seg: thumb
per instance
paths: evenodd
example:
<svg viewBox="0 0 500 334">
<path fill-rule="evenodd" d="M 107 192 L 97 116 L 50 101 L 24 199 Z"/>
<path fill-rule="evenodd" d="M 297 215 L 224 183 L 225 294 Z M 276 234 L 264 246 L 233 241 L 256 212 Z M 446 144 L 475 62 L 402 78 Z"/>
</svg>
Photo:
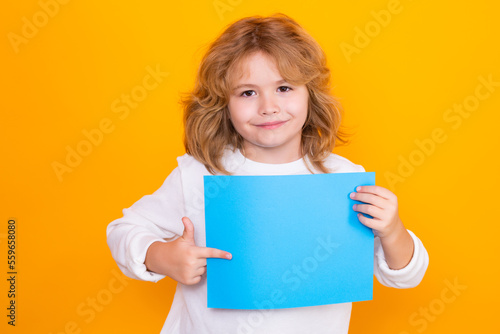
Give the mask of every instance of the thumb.
<svg viewBox="0 0 500 334">
<path fill-rule="evenodd" d="M 187 241 L 192 242 L 193 246 L 195 244 L 194 241 L 194 226 L 190 219 L 187 217 L 183 217 L 182 220 L 184 227 L 184 231 L 182 237 Z"/>
</svg>

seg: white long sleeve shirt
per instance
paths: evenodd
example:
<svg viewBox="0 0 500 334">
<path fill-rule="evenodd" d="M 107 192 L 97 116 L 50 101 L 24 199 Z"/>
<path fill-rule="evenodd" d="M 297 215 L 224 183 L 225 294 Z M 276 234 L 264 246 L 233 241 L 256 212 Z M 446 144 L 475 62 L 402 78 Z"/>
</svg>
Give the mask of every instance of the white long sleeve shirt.
<svg viewBox="0 0 500 334">
<path fill-rule="evenodd" d="M 188 154 L 177 157 L 178 165 L 170 174 L 159 189 L 152 194 L 144 196 L 130 207 L 123 210 L 123 216 L 110 223 L 107 228 L 107 241 L 113 257 L 124 274 L 134 279 L 157 282 L 166 276 L 148 271 L 144 263 L 148 247 L 155 241 L 166 242 L 172 241 L 183 234 L 184 227 L 181 218 L 185 216 L 189 217 L 194 226 L 194 237 L 196 246 L 205 247 L 204 194 L 203 175 L 211 175 L 204 165 Z M 240 310 L 207 308 L 207 282 L 205 273 L 200 282 L 194 285 L 186 285 L 178 283 L 171 308 L 161 331 L 162 334 L 203 334 L 208 333 L 221 334 L 300 333 L 323 334 L 329 333 L 344 334 L 348 332 L 352 303 L 348 303 L 281 309 Z M 424 276 L 429 260 L 427 252 L 422 243 L 413 232 L 409 231 L 414 243 L 414 254 L 409 264 L 404 268 L 397 270 L 390 269 L 386 262 L 379 238 L 375 236 L 374 245 L 374 274 L 379 282 L 385 286 L 397 288 L 411 288 L 417 286 Z M 278 175 L 311 174 L 302 159 L 282 164 L 269 164 L 256 162 L 245 158 L 237 148 L 234 153 L 228 147 L 223 154 L 223 163 L 226 169 L 237 175 Z M 364 172 L 364 168 L 342 157 L 332 153 L 325 161 L 325 166 L 336 172 Z"/>
</svg>

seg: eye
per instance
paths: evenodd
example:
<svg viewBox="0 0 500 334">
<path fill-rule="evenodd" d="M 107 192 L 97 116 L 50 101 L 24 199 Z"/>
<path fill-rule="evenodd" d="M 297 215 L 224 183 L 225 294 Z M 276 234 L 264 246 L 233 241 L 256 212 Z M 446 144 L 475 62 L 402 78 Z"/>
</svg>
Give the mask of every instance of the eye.
<svg viewBox="0 0 500 334">
<path fill-rule="evenodd" d="M 282 92 L 287 92 L 293 89 L 289 88 L 291 87 L 285 86 L 280 86 L 278 89 Z M 285 91 L 282 90 L 284 87 Z"/>
<path fill-rule="evenodd" d="M 243 92 L 239 95 L 241 96 L 248 97 L 252 95 L 247 95 L 247 93 L 255 92 L 252 90 L 248 90 Z"/>
</svg>

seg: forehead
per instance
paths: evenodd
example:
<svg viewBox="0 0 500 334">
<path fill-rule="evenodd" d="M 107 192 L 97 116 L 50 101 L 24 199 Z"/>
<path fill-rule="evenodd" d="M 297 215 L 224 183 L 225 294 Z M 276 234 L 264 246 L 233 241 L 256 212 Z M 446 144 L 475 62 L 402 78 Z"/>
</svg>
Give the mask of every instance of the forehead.
<svg viewBox="0 0 500 334">
<path fill-rule="evenodd" d="M 239 82 L 248 78 L 253 75 L 256 76 L 260 73 L 269 76 L 281 76 L 278 69 L 276 60 L 272 57 L 262 52 L 255 52 L 244 56 L 238 61 L 234 65 L 232 72 L 231 78 L 231 82 L 233 86 Z"/>
</svg>

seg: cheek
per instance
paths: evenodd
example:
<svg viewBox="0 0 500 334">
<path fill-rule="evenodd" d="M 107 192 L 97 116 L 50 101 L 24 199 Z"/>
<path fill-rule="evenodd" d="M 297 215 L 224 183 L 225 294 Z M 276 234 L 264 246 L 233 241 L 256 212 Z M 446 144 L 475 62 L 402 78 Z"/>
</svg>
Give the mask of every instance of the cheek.
<svg viewBox="0 0 500 334">
<path fill-rule="evenodd" d="M 230 105 L 232 106 L 228 106 L 229 110 L 229 119 L 236 131 L 239 132 L 241 131 L 243 121 L 241 113 L 241 110 L 234 104 Z"/>
<path fill-rule="evenodd" d="M 232 121 L 240 123 L 248 120 L 250 114 L 248 106 L 247 106 L 243 103 L 234 102 L 231 102 L 228 104 L 229 114 Z"/>
<path fill-rule="evenodd" d="M 296 97 L 298 98 L 292 100 L 288 105 L 289 111 L 298 119 L 305 121 L 307 117 L 308 109 L 308 102 L 307 98 L 301 97 Z"/>
</svg>

